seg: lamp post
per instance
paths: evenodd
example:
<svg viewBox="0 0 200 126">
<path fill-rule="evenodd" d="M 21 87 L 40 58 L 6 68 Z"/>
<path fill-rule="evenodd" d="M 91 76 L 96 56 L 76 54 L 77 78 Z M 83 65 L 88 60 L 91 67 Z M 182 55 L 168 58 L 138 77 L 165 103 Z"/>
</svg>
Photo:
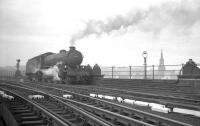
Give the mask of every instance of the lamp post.
<svg viewBox="0 0 200 126">
<path fill-rule="evenodd" d="M 144 79 L 147 79 L 147 65 L 146 60 L 148 55 L 147 51 L 143 51 L 142 55 L 144 59 Z"/>
</svg>

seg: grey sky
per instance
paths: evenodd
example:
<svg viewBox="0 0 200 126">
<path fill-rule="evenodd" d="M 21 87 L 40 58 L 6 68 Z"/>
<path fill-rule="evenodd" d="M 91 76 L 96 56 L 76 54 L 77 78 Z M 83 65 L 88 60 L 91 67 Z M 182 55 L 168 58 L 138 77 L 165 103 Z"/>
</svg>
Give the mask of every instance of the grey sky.
<svg viewBox="0 0 200 126">
<path fill-rule="evenodd" d="M 142 65 L 143 61 L 141 54 L 145 49 L 149 53 L 148 60 L 148 64 L 158 64 L 161 49 L 163 49 L 164 56 L 166 64 L 180 64 L 185 62 L 190 58 L 199 63 L 200 59 L 200 3 L 198 0 L 162 0 L 162 2 L 159 0 L 129 0 L 125 1 L 121 0 L 117 1 L 113 0 L 105 1 L 107 0 L 97 1 L 93 0 L 77 1 L 55 0 L 0 0 L 0 66 L 11 65 L 15 65 L 16 59 L 20 58 L 22 60 L 22 64 L 25 64 L 28 59 L 47 51 L 57 52 L 61 49 L 68 49 L 72 40 L 77 48 L 84 54 L 84 64 L 93 64 L 97 63 L 101 65 Z"/>
</svg>

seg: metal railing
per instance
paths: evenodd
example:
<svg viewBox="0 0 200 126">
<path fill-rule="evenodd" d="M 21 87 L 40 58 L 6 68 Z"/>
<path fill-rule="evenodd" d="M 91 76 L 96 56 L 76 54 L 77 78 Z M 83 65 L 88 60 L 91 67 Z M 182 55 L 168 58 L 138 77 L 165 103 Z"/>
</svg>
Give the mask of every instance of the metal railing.
<svg viewBox="0 0 200 126">
<path fill-rule="evenodd" d="M 144 79 L 145 77 L 145 71 L 144 66 L 126 66 L 122 67 L 110 66 L 109 67 L 101 66 L 102 75 L 104 75 L 104 78 L 123 79 Z M 182 75 L 182 66 L 183 68 L 184 64 L 179 64 L 177 65 L 164 65 L 164 69 L 163 67 L 159 67 L 159 65 L 152 65 L 146 66 L 146 79 L 170 79 L 174 80 L 178 79 L 178 75 Z M 0 77 L 3 78 L 11 78 L 15 77 L 15 71 L 17 70 L 0 70 Z M 22 76 L 25 76 L 25 70 L 22 70 L 21 72 Z M 198 67 L 200 67 L 200 64 L 197 64 Z"/>
<path fill-rule="evenodd" d="M 101 67 L 102 73 L 104 76 L 104 78 L 123 79 L 144 79 L 145 77 L 145 73 L 144 66 L 135 66 L 117 67 L 113 66 L 111 67 Z M 146 66 L 146 73 L 147 79 L 175 79 L 179 78 L 176 76 L 183 74 L 180 72 L 182 72 L 181 70 L 184 64 L 180 64 L 178 65 L 164 65 L 163 67 L 159 67 L 159 65 L 156 65 Z"/>
</svg>

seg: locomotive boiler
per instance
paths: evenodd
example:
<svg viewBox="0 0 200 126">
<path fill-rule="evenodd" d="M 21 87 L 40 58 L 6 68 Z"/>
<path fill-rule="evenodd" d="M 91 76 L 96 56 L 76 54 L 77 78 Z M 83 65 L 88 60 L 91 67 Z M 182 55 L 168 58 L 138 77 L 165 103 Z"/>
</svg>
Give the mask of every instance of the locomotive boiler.
<svg viewBox="0 0 200 126">
<path fill-rule="evenodd" d="M 93 81 L 95 81 L 101 78 L 102 77 L 100 68 L 96 63 L 93 68 L 89 65 L 85 66 L 81 65 L 81 64 L 83 60 L 83 56 L 80 51 L 76 50 L 74 46 L 70 47 L 69 51 L 63 50 L 62 50 L 58 53 L 56 53 L 48 52 L 40 55 L 28 60 L 27 64 L 26 65 L 26 74 L 29 80 L 46 81 L 61 81 L 65 83 L 89 83 Z"/>
</svg>

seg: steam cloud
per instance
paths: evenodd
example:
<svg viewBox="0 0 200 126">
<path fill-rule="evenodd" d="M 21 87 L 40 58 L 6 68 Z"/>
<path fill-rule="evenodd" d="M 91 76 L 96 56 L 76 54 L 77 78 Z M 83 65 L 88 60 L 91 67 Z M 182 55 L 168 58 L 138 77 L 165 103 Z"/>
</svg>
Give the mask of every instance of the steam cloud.
<svg viewBox="0 0 200 126">
<path fill-rule="evenodd" d="M 51 67 L 48 69 L 41 70 L 44 75 L 48 76 L 52 76 L 54 81 L 60 80 L 60 77 L 58 76 L 59 72 L 59 69 L 57 65 L 53 65 L 55 66 Z"/>
<path fill-rule="evenodd" d="M 105 21 L 97 20 L 89 20 L 89 21 L 85 23 L 85 28 L 72 35 L 70 41 L 71 45 L 74 45 L 77 40 L 81 39 L 90 35 L 94 34 L 98 36 L 104 34 L 109 34 L 114 31 L 119 30 L 122 28 L 126 30 L 130 27 L 134 28 L 134 30 L 139 30 L 143 32 L 153 32 L 154 34 L 158 34 L 164 29 L 168 27 L 173 27 L 172 32 L 176 31 L 181 33 L 185 33 L 189 31 L 191 27 L 200 22 L 200 2 L 197 0 L 190 1 L 188 0 L 182 0 L 182 1 L 178 3 L 172 2 L 165 3 L 159 6 L 153 6 L 146 10 L 138 10 L 132 11 L 128 13 L 125 15 L 118 15 L 114 17 L 109 18 Z"/>
<path fill-rule="evenodd" d="M 57 81 L 61 80 L 59 76 L 59 65 L 63 64 L 61 63 L 63 62 L 58 62 L 57 64 L 47 69 L 35 69 L 35 72 L 40 71 L 38 70 L 42 71 L 43 75 L 45 76 L 49 76 L 53 77 L 53 81 Z"/>
</svg>

